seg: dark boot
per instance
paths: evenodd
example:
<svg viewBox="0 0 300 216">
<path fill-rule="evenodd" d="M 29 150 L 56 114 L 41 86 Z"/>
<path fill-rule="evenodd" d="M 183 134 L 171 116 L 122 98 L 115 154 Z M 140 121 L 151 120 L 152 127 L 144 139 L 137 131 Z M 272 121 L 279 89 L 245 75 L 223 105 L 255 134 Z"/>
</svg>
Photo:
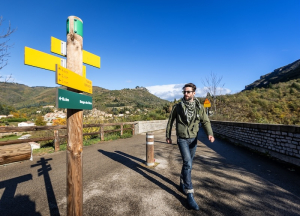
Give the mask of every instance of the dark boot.
<svg viewBox="0 0 300 216">
<path fill-rule="evenodd" d="M 188 193 L 187 196 L 187 202 L 189 207 L 194 210 L 198 211 L 199 209 L 199 207 L 194 199 L 193 194 L 194 193 Z"/>
</svg>

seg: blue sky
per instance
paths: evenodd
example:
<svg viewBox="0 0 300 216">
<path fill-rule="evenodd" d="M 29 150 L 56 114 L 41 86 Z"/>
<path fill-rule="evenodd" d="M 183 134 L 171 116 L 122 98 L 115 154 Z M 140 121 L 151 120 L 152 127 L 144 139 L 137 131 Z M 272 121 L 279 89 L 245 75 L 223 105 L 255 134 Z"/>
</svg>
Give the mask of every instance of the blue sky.
<svg viewBox="0 0 300 216">
<path fill-rule="evenodd" d="M 7 66 L 0 71 L 0 75 L 4 76 L 12 74 L 15 82 L 21 83 L 29 86 L 57 86 L 53 72 L 24 65 L 24 46 L 50 53 L 50 36 L 66 41 L 66 20 L 68 16 L 73 15 L 80 17 L 83 21 L 84 28 L 83 49 L 101 56 L 101 70 L 87 65 L 87 78 L 92 80 L 94 86 L 99 86 L 111 90 L 143 86 L 159 97 L 170 100 L 181 97 L 181 86 L 186 83 L 193 82 L 198 86 L 197 96 L 205 95 L 201 80 L 209 76 L 211 72 L 223 77 L 222 82 L 226 93 L 234 93 L 243 90 L 245 86 L 257 80 L 260 76 L 268 73 L 282 66 L 292 63 L 300 58 L 300 0 L 241 0 L 237 1 L 205 0 L 188 0 L 184 1 L 172 0 L 158 0 L 62 1 L 55 0 L 31 1 L 10 1 L 1 2 L 0 14 L 5 20 L 4 25 L 0 26 L 0 32 L 6 29 L 9 20 L 13 27 L 17 27 L 17 31 L 11 36 L 10 41 L 15 46 L 10 51 L 11 55 Z"/>
</svg>

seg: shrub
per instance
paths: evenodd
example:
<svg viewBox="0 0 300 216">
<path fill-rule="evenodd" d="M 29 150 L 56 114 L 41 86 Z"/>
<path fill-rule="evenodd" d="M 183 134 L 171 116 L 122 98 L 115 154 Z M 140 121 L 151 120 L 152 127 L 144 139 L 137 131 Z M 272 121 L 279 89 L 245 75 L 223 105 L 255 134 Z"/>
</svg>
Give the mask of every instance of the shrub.
<svg viewBox="0 0 300 216">
<path fill-rule="evenodd" d="M 52 123 L 53 126 L 60 125 L 66 125 L 66 118 L 60 118 L 53 120 L 53 125 Z"/>
<path fill-rule="evenodd" d="M 23 122 L 28 120 L 25 118 L 6 118 L 5 121 L 8 122 Z"/>
<path fill-rule="evenodd" d="M 291 88 L 296 88 L 294 89 L 300 90 L 300 84 L 295 83 L 294 81 L 291 86 Z"/>
<path fill-rule="evenodd" d="M 38 126 L 45 126 L 46 125 L 46 121 L 43 120 L 45 119 L 41 116 L 38 116 L 36 120 L 35 121 L 35 125 Z"/>
</svg>

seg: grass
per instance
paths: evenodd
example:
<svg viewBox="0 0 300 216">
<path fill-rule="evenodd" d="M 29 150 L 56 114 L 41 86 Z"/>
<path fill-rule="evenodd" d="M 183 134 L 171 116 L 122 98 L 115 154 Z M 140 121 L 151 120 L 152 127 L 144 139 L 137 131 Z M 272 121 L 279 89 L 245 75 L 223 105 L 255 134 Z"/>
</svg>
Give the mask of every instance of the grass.
<svg viewBox="0 0 300 216">
<path fill-rule="evenodd" d="M 15 140 L 19 138 L 20 137 L 22 136 L 18 136 L 14 135 L 12 136 L 8 136 L 1 138 L 0 137 L 0 141 L 4 141 Z"/>
</svg>

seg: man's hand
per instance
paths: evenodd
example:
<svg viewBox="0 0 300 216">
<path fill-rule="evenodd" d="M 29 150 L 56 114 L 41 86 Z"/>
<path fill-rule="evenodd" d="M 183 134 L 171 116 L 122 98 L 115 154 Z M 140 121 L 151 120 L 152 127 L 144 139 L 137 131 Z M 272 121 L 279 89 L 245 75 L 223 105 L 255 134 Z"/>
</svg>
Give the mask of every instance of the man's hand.
<svg viewBox="0 0 300 216">
<path fill-rule="evenodd" d="M 172 144 L 172 139 L 171 138 L 167 138 L 166 141 L 168 144 Z"/>
<path fill-rule="evenodd" d="M 213 143 L 215 139 L 213 136 L 209 135 L 208 138 L 211 143 Z"/>
</svg>

